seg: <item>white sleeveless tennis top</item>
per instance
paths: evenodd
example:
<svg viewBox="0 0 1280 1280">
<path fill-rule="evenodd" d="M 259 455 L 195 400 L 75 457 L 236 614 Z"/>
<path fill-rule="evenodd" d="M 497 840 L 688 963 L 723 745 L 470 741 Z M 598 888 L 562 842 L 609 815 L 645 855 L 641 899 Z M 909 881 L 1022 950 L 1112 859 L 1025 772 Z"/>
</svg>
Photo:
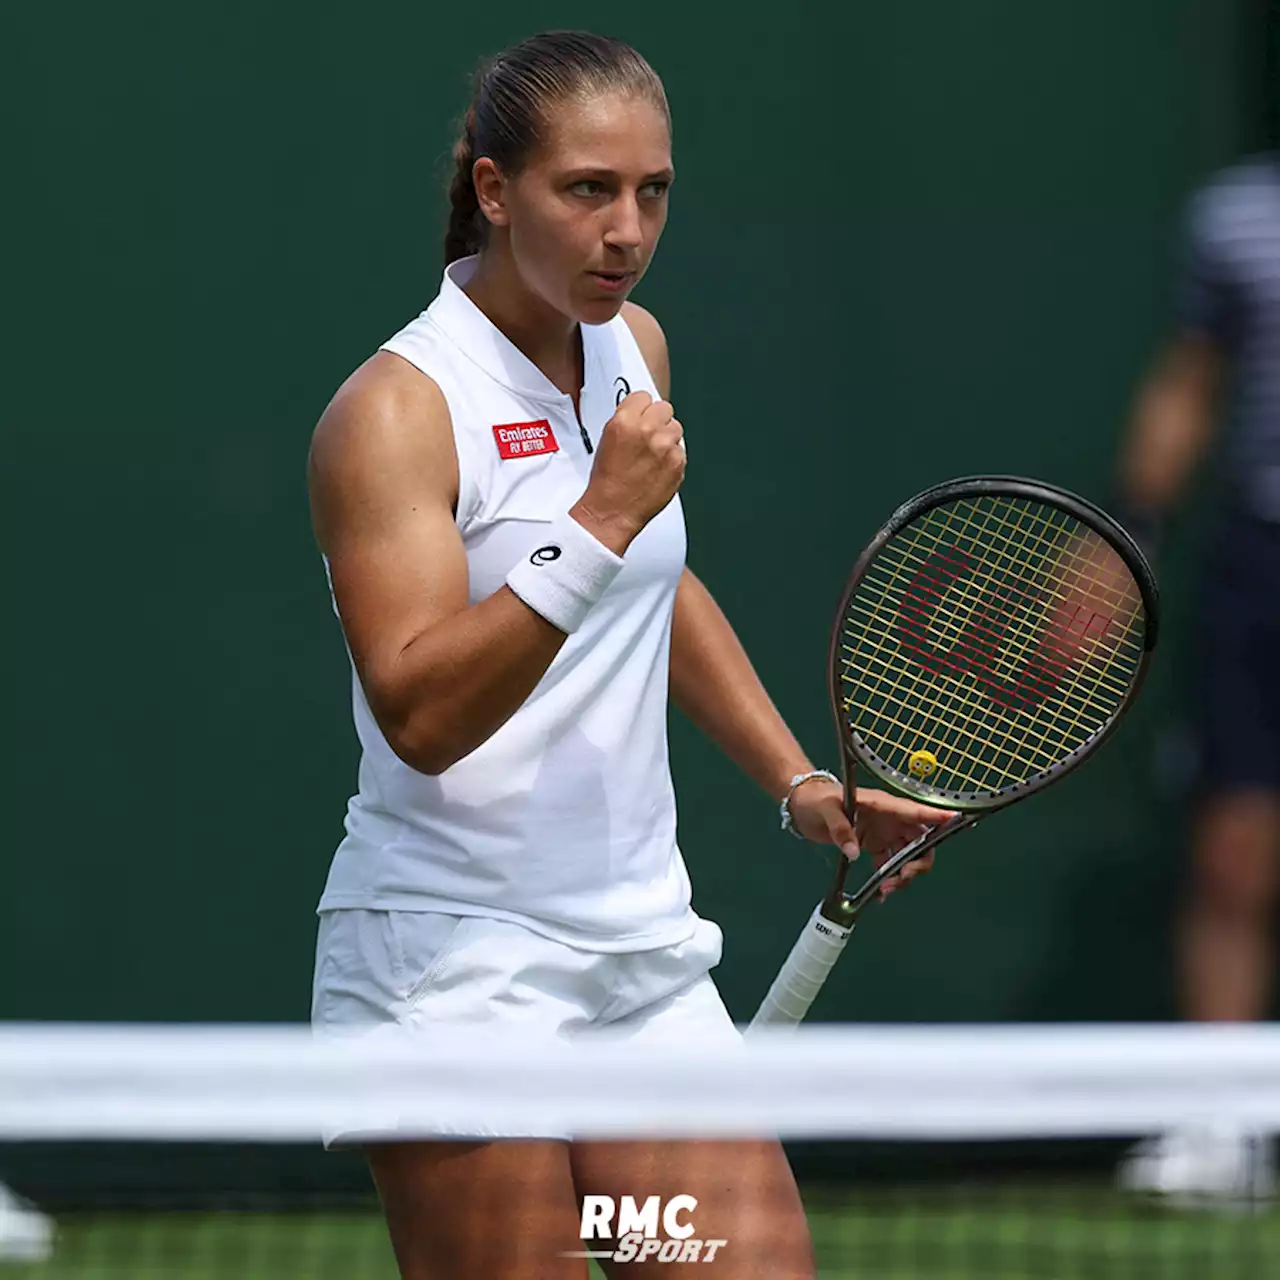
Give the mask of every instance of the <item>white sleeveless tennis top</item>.
<svg viewBox="0 0 1280 1280">
<path fill-rule="evenodd" d="M 375 722 L 353 667 L 353 714 L 363 752 L 358 783 L 318 910 L 352 908 L 443 911 L 511 920 L 571 945 L 602 952 L 642 949 L 683 941 L 696 927 L 686 869 L 678 847 L 667 738 L 671 614 L 686 551 L 684 520 L 678 497 L 629 545 L 621 571 L 515 715 L 481 746 L 436 777 L 416 772 L 394 755 Z M 462 292 L 477 260 L 468 258 L 448 268 L 434 304 L 382 347 L 412 363 L 439 385 L 451 413 L 460 478 L 456 519 L 468 560 L 472 604 L 496 593 L 517 560 L 539 545 L 546 523 L 570 509 L 584 491 L 602 429 L 627 391 L 658 392 L 625 320 L 582 328 L 585 374 L 579 423 L 570 397 L 560 393 Z"/>
</svg>

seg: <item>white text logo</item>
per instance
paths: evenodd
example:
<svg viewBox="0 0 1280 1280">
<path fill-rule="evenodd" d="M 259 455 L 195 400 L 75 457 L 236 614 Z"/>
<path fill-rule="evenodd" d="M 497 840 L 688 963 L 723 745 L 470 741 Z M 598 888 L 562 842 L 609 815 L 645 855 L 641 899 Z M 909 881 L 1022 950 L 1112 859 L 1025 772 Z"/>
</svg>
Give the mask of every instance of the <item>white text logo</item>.
<svg viewBox="0 0 1280 1280">
<path fill-rule="evenodd" d="M 565 1256 L 611 1259 L 616 1262 L 711 1262 L 727 1240 L 697 1238 L 691 1216 L 698 1204 L 696 1197 L 683 1194 L 670 1197 L 664 1205 L 659 1195 L 648 1196 L 640 1205 L 633 1196 L 622 1196 L 616 1203 L 611 1196 L 588 1195 L 583 1198 L 579 1237 L 585 1241 L 609 1241 L 612 1247 L 571 1253 Z"/>
</svg>

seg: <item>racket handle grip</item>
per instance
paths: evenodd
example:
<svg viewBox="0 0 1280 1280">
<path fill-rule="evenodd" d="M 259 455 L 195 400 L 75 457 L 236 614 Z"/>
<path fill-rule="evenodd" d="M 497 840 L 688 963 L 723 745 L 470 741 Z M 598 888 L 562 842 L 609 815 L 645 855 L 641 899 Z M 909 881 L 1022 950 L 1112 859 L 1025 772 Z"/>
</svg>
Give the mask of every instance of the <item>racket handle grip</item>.
<svg viewBox="0 0 1280 1280">
<path fill-rule="evenodd" d="M 802 1021 L 847 943 L 853 926 L 840 926 L 821 915 L 822 903 L 814 911 L 772 984 L 748 1029 L 764 1025 L 781 1026 L 796 1025 Z"/>
</svg>

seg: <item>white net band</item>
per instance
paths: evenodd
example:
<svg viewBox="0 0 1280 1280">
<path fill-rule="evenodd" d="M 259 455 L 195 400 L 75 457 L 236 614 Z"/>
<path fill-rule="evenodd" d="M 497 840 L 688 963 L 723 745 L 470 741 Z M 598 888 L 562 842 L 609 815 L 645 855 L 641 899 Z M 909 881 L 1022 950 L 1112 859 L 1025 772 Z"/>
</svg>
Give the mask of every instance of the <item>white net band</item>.
<svg viewBox="0 0 1280 1280">
<path fill-rule="evenodd" d="M 602 1035 L 561 1042 L 512 1043 L 458 1035 L 438 1046 L 385 1036 L 318 1042 L 306 1027 L 227 1027 L 63 1026 L 10 1024 L 0 1029 L 0 1140 L 59 1139 L 310 1141 L 337 1127 L 403 1137 L 513 1125 L 596 1138 L 615 1135 L 841 1137 L 877 1139 L 1126 1136 L 1209 1122 L 1280 1133 L 1280 1028 L 1167 1026 L 1103 1027 L 804 1027 L 783 1032 L 763 1027 L 738 1046 L 633 1046 Z"/>
</svg>

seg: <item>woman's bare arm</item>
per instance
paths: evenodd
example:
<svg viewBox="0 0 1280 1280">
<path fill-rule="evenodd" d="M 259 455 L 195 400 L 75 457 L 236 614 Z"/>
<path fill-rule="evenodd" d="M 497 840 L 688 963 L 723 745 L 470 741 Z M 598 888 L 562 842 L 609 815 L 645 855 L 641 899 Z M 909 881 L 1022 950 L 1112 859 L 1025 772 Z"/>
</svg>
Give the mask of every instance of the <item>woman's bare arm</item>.
<svg viewBox="0 0 1280 1280">
<path fill-rule="evenodd" d="M 469 605 L 467 563 L 453 513 L 458 487 L 458 470 L 448 406 L 435 383 L 395 355 L 380 352 L 350 378 L 327 408 L 316 429 L 309 458 L 308 477 L 315 534 L 329 562 L 336 602 L 352 657 L 373 714 L 396 755 L 422 773 L 437 774 L 481 744 L 512 716 L 536 685 L 567 637 L 505 588 L 473 606 Z"/>
<path fill-rule="evenodd" d="M 485 742 L 528 698 L 566 639 L 565 633 L 539 615 L 506 586 L 471 606 L 465 552 L 454 518 L 458 489 L 458 467 L 448 406 L 436 383 L 397 356 L 380 352 L 350 378 L 326 410 L 315 431 L 309 462 L 309 483 L 316 536 L 329 561 L 337 606 L 355 665 L 373 713 L 393 750 L 406 762 L 423 773 L 438 774 Z M 622 557 L 636 534 L 670 501 L 684 477 L 682 430 L 669 405 L 642 392 L 627 396 L 603 431 L 585 492 L 567 513 L 603 547 Z"/>
</svg>

